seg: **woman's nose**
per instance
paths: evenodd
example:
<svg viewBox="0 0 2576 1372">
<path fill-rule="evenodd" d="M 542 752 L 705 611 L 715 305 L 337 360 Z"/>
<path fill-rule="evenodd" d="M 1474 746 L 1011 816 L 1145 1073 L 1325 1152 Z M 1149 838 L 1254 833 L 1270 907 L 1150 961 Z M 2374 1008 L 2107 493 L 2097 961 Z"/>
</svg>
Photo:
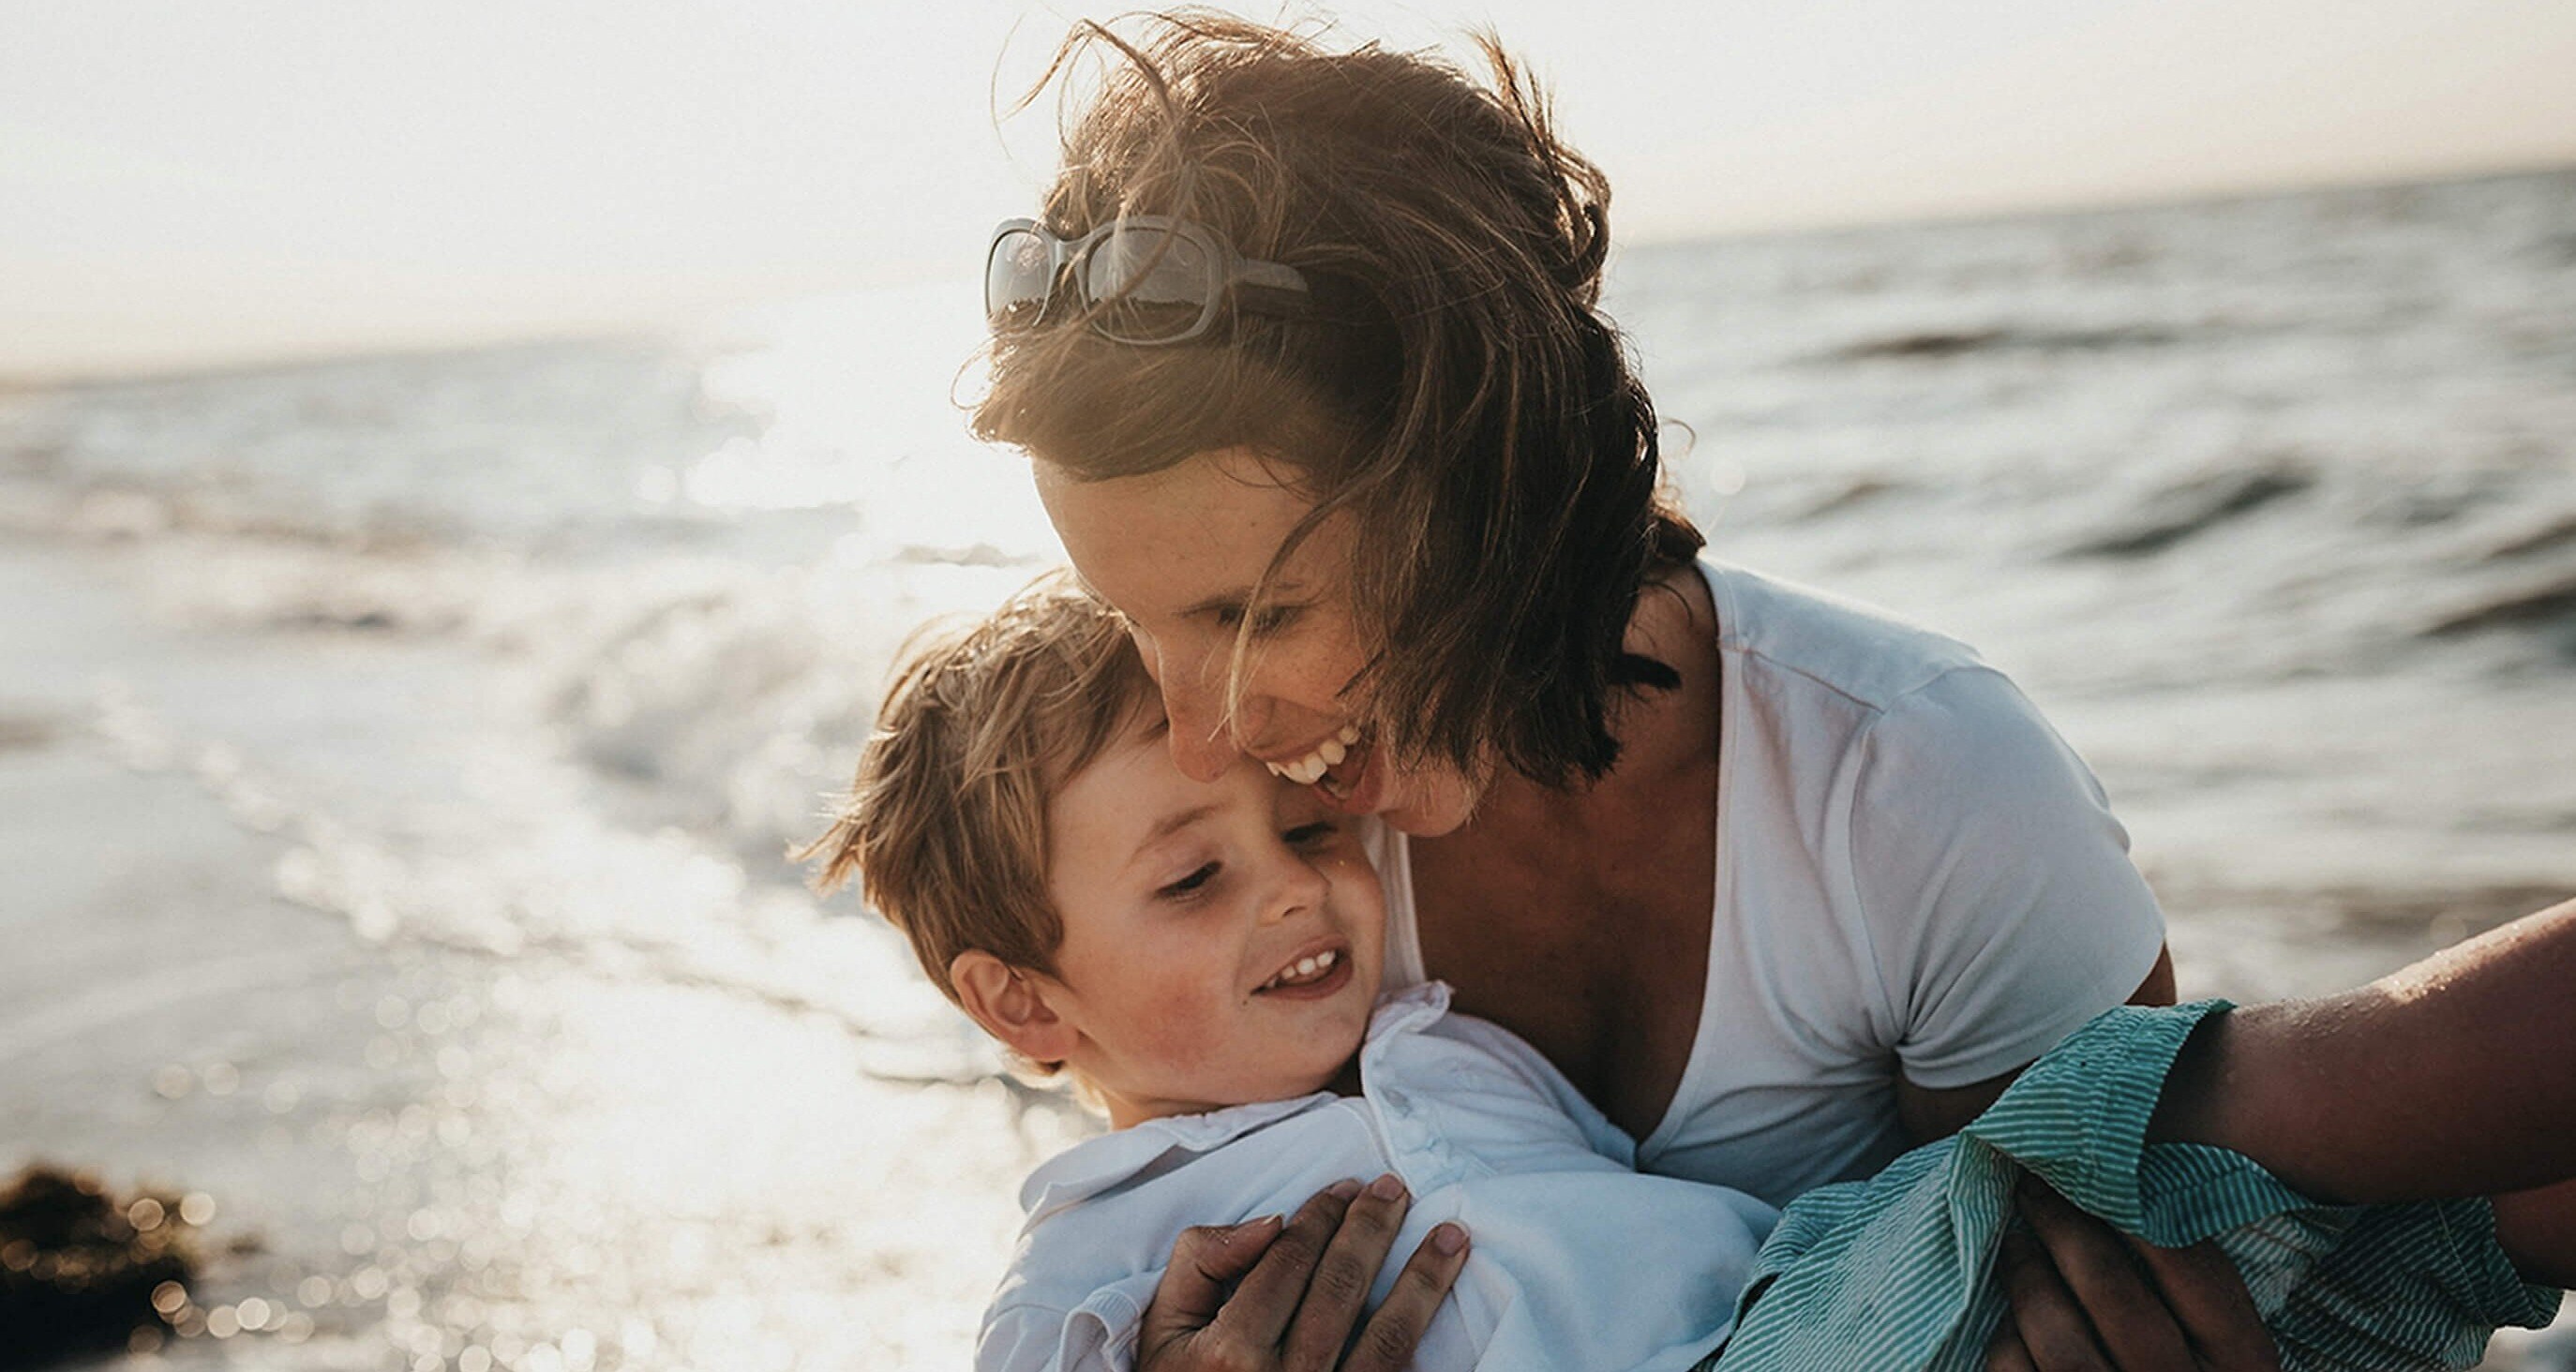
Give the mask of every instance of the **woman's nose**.
<svg viewBox="0 0 2576 1372">
<path fill-rule="evenodd" d="M 1207 783 L 1221 778 L 1240 752 L 1226 726 L 1221 661 L 1212 665 L 1207 654 L 1194 661 L 1180 661 L 1162 651 L 1157 641 L 1139 632 L 1135 636 L 1142 659 L 1160 691 L 1169 728 L 1168 741 L 1177 768 L 1192 780 Z M 1208 679 L 1211 664 L 1220 676 L 1215 682 Z"/>
<path fill-rule="evenodd" d="M 1161 693 L 1169 729 L 1169 745 L 1178 770 L 1194 781 L 1209 783 L 1220 779 L 1245 751 L 1243 740 L 1259 738 L 1270 703 L 1260 696 L 1245 696 L 1229 711 L 1231 655 L 1223 646 L 1181 644 L 1178 648 L 1140 633 L 1137 638 L 1142 656 Z"/>
<path fill-rule="evenodd" d="M 1169 727 L 1169 745 L 1176 765 L 1185 776 L 1203 784 L 1221 779 L 1241 753 L 1225 720 L 1222 691 L 1167 678 L 1162 686 Z"/>
</svg>

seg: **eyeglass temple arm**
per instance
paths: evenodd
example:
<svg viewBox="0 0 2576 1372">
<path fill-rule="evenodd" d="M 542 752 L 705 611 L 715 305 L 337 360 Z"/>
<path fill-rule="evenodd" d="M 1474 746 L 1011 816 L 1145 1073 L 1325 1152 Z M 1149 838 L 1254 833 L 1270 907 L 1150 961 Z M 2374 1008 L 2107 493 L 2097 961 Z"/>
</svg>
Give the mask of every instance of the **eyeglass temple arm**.
<svg viewBox="0 0 2576 1372">
<path fill-rule="evenodd" d="M 1283 264 L 1247 259 L 1239 259 L 1232 265 L 1228 285 L 1247 286 L 1302 295 L 1311 294 L 1308 284 L 1300 272 Z"/>
</svg>

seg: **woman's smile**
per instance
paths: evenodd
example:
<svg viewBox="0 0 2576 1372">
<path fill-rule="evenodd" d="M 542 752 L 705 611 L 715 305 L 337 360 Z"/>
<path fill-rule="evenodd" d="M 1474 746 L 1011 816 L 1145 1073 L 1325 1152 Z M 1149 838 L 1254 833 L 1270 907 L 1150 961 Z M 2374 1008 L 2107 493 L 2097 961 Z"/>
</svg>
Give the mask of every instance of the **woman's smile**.
<svg viewBox="0 0 2576 1372">
<path fill-rule="evenodd" d="M 1361 739 L 1363 731 L 1356 724 L 1343 727 L 1311 748 L 1280 759 L 1279 754 L 1263 758 L 1271 773 L 1300 784 L 1312 785 L 1322 781 L 1330 770 L 1341 765 Z"/>
</svg>

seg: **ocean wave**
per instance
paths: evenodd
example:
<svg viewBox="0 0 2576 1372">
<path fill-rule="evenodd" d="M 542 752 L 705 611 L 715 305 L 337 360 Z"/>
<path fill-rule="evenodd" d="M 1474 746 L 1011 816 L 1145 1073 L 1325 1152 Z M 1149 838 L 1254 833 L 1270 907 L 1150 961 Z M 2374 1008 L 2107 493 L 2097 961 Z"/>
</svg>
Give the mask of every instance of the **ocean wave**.
<svg viewBox="0 0 2576 1372">
<path fill-rule="evenodd" d="M 2236 521 L 2315 486 L 2317 478 L 2310 466 L 2292 461 L 2272 460 L 2181 481 L 2147 494 L 2136 511 L 2112 527 L 2097 532 L 2062 550 L 2062 557 L 2132 558 L 2157 554 L 2228 523 Z"/>
<path fill-rule="evenodd" d="M 609 979 L 712 988 L 795 1014 L 821 1015 L 866 1041 L 871 1074 L 896 1082 L 977 1082 L 997 1074 L 998 1060 L 919 975 L 901 938 L 875 922 L 831 917 L 795 883 L 761 879 L 701 836 L 676 828 L 638 829 L 605 819 L 587 804 L 583 779 L 544 751 L 516 744 L 505 727 L 491 736 L 446 740 L 470 764 L 504 779 L 469 809 L 446 808 L 436 820 L 401 805 L 381 813 L 329 800 L 315 778 L 172 717 L 135 691 L 118 685 L 102 693 L 88 730 L 135 771 L 184 777 L 199 786 L 245 831 L 273 837 L 280 845 L 269 877 L 279 899 L 340 919 L 366 941 L 516 961 L 540 957 Z"/>
<path fill-rule="evenodd" d="M 2540 634 L 2557 639 L 2563 655 L 2576 661 L 2576 570 L 2536 582 L 2512 587 L 2443 615 L 2423 630 L 2426 637 L 2447 638 L 2504 630 Z"/>
<path fill-rule="evenodd" d="M 2519 560 L 2549 553 L 2576 550 L 2576 513 L 2567 513 L 2524 530 L 2505 536 L 2481 553 L 2481 561 Z"/>
<path fill-rule="evenodd" d="M 786 851 L 820 832 L 832 798 L 846 788 L 897 649 L 925 621 L 946 614 L 979 612 L 1030 578 L 1039 567 L 1026 559 L 914 548 L 915 556 L 860 565 L 837 564 L 766 573 L 712 573 L 693 586 L 667 585 L 659 593 L 619 587 L 618 599 L 591 605 L 579 629 L 554 628 L 546 711 L 576 757 L 612 782 L 631 822 L 724 833 L 744 861 L 777 871 Z"/>
<path fill-rule="evenodd" d="M 2172 328 L 2138 324 L 2086 328 L 2030 326 L 1916 331 L 1866 339 L 1839 347 L 1825 356 L 1835 362 L 1890 360 L 1940 359 L 2007 350 L 2046 352 L 2097 352 L 2105 350 L 2164 347 L 2181 341 L 2182 335 Z"/>
<path fill-rule="evenodd" d="M 2425 189 L 2408 215 L 2352 214 L 2379 199 L 2333 196 L 1660 247 L 1622 259 L 1616 300 L 1662 412 L 1702 438 L 1675 476 L 1723 556 L 1873 600 L 1974 641 L 2037 691 L 2123 700 L 2293 678 L 2419 672 L 2490 680 L 2565 669 L 2574 391 L 2528 343 L 2567 336 L 2576 278 L 2519 248 L 2559 233 L 2576 177 Z M 865 736 L 890 657 L 922 618 L 991 604 L 1054 552 L 1020 463 L 965 446 L 947 399 L 956 346 L 895 326 L 939 318 L 948 297 L 906 296 L 725 354 L 651 345 L 570 345 L 0 397 L 0 533 L 143 552 L 155 606 L 181 625 L 383 646 L 452 639 L 487 655 L 542 708 L 547 736 L 631 823 L 714 836 L 744 863 L 793 880 L 779 854 L 813 832 Z"/>
</svg>

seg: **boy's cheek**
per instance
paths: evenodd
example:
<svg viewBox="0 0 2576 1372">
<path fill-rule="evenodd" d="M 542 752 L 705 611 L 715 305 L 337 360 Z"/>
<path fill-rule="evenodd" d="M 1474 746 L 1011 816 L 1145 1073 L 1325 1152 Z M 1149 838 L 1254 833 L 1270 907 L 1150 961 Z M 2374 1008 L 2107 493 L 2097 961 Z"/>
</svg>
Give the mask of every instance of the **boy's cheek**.
<svg viewBox="0 0 2576 1372">
<path fill-rule="evenodd" d="M 1205 1065 L 1226 1036 L 1223 1017 L 1167 999 L 1139 1015 L 1137 1026 L 1141 1048 L 1161 1067 L 1179 1074 L 1194 1071 Z"/>
</svg>

